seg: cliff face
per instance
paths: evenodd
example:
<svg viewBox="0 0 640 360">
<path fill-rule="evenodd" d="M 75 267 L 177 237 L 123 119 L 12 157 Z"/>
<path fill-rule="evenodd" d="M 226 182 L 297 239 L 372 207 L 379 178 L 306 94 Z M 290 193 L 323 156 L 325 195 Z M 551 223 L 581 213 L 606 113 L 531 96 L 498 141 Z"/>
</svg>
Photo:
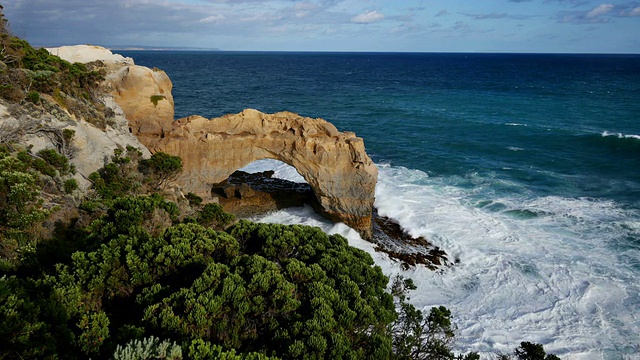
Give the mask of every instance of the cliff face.
<svg viewBox="0 0 640 360">
<path fill-rule="evenodd" d="M 150 156 L 150 152 L 129 130 L 129 123 L 123 111 L 115 101 L 112 95 L 101 92 L 96 84 L 95 98 L 90 101 L 72 92 L 65 93 L 59 88 L 55 91 L 38 93 L 35 101 L 17 101 L 0 98 L 0 138 L 2 142 L 18 144 L 22 147 L 30 147 L 33 154 L 44 149 L 55 149 L 69 158 L 78 172 L 74 176 L 82 189 L 91 185 L 87 179 L 89 175 L 105 165 L 111 158 L 115 149 L 131 146 L 142 151 L 144 157 Z M 88 62 L 95 60 L 96 56 L 83 56 L 95 52 L 101 52 L 109 60 L 103 63 L 95 64 L 96 68 L 103 68 L 108 71 L 133 63 L 131 59 L 112 54 L 107 49 L 83 45 L 78 47 L 67 47 L 49 50 L 54 54 L 66 55 L 68 60 Z M 37 73 L 20 68 L 6 70 L 6 65 L 4 71 L 19 79 L 22 73 L 34 77 Z M 67 139 L 64 135 L 65 131 L 74 134 Z M 19 82 L 7 85 L 19 86 Z M 48 78 L 51 82 L 60 80 L 52 80 L 50 74 Z"/>
<path fill-rule="evenodd" d="M 257 160 L 269 158 L 278 160 L 295 167 L 311 186 L 325 216 L 335 221 L 343 222 L 357 230 L 365 237 L 371 238 L 371 224 L 375 186 L 377 179 L 377 169 L 365 151 L 363 140 L 350 132 L 340 132 L 331 124 L 324 120 L 307 118 L 288 112 L 266 114 L 249 109 L 237 114 L 211 119 L 195 116 L 174 121 L 173 99 L 171 93 L 172 83 L 163 71 L 126 63 L 118 68 L 111 61 L 106 83 L 117 104 L 121 107 L 129 121 L 129 131 L 134 135 L 152 152 L 162 151 L 183 158 L 183 172 L 176 184 L 185 192 L 193 192 L 207 200 L 213 201 L 211 187 L 225 180 L 236 170 Z M 101 50 L 93 52 L 93 57 L 85 54 L 81 57 L 86 61 L 100 60 L 109 62 L 110 57 Z M 73 51 L 58 52 L 74 60 Z M 91 53 L 91 49 L 80 48 L 77 50 Z"/>
</svg>

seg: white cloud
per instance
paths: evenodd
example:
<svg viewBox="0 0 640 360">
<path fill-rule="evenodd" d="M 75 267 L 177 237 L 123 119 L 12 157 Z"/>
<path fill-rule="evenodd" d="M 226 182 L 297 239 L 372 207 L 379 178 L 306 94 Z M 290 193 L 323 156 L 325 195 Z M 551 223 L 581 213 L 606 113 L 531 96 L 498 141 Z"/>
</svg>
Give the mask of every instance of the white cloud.
<svg viewBox="0 0 640 360">
<path fill-rule="evenodd" d="M 619 14 L 619 16 L 624 17 L 640 17 L 640 6 L 639 6 L 627 11 L 621 11 Z"/>
<path fill-rule="evenodd" d="M 587 13 L 584 17 L 591 19 L 608 13 L 614 8 L 614 4 L 601 4 Z"/>
<path fill-rule="evenodd" d="M 294 7 L 295 10 L 305 10 L 303 11 L 313 10 L 318 8 L 318 5 L 310 2 L 301 2 L 295 4 Z"/>
<path fill-rule="evenodd" d="M 204 18 L 199 21 L 199 22 L 204 23 L 214 23 L 227 18 L 224 15 L 220 14 L 215 14 L 217 15 L 212 15 Z"/>
<path fill-rule="evenodd" d="M 365 24 L 377 22 L 383 20 L 385 17 L 385 15 L 377 11 L 373 10 L 369 11 L 367 11 L 356 16 L 350 20 L 354 23 Z"/>
</svg>

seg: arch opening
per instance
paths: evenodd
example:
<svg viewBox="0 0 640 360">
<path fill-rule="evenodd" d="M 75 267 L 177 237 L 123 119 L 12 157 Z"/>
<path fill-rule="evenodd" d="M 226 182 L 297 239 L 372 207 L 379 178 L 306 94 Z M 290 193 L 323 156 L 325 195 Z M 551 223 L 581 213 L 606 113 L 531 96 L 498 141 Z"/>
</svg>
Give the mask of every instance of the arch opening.
<svg viewBox="0 0 640 360">
<path fill-rule="evenodd" d="M 267 159 L 257 160 L 235 171 L 243 171 L 249 173 L 256 173 L 268 171 L 274 171 L 272 177 L 297 183 L 301 183 L 308 184 L 308 183 L 295 167 L 279 160 L 266 158 Z"/>
<path fill-rule="evenodd" d="M 301 207 L 305 205 L 312 206 L 318 214 L 322 214 L 322 208 L 311 186 L 298 171 L 296 168 L 281 161 L 273 159 L 261 159 L 253 162 L 235 171 L 226 180 L 212 186 L 211 195 L 226 211 L 240 217 L 246 218 L 291 207 Z"/>
</svg>

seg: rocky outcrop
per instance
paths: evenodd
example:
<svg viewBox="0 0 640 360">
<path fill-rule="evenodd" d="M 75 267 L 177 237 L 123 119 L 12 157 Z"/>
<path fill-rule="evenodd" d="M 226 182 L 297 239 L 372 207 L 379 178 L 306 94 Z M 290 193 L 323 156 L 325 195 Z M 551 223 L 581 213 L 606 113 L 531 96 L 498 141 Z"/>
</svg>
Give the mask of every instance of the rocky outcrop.
<svg viewBox="0 0 640 360">
<path fill-rule="evenodd" d="M 115 101 L 124 112 L 129 122 L 129 132 L 141 139 L 143 143 L 147 144 L 151 143 L 163 133 L 171 130 L 174 117 L 174 101 L 172 95 L 172 83 L 165 72 L 156 68 L 152 69 L 142 66 L 135 65 L 133 60 L 111 52 L 103 47 L 87 45 L 78 45 L 46 49 L 51 53 L 71 62 L 88 63 L 98 61 L 102 62 L 107 70 L 107 74 L 105 83 L 107 92 L 114 97 Z"/>
<path fill-rule="evenodd" d="M 76 45 L 72 46 L 64 46 L 52 48 L 46 48 L 50 53 L 72 63 L 89 63 L 97 60 L 101 61 L 112 71 L 117 70 L 124 66 L 129 66 L 134 65 L 133 59 L 117 54 L 112 53 L 111 51 L 103 47 L 90 45 Z"/>
<path fill-rule="evenodd" d="M 266 114 L 249 109 L 241 113 L 213 119 L 193 116 L 175 121 L 172 129 L 153 145 L 152 151 L 161 151 L 182 157 L 183 163 L 183 172 L 179 180 L 185 191 L 193 192 L 205 198 L 211 197 L 211 185 L 224 181 L 236 170 L 260 159 L 276 159 L 294 167 L 310 185 L 325 215 L 335 221 L 343 222 L 359 231 L 366 237 L 371 237 L 371 218 L 377 174 L 377 169 L 365 151 L 363 140 L 350 132 L 340 132 L 330 123 L 321 119 L 305 118 L 289 112 Z"/>
<path fill-rule="evenodd" d="M 129 121 L 129 132 L 137 137 L 152 152 L 160 151 L 181 157 L 183 161 L 183 172 L 177 183 L 185 193 L 192 192 L 212 202 L 212 186 L 225 180 L 236 170 L 258 160 L 270 158 L 278 160 L 295 167 L 311 186 L 323 215 L 335 221 L 343 222 L 357 230 L 365 237 L 371 238 L 374 192 L 377 179 L 377 169 L 365 151 L 363 140 L 350 132 L 340 132 L 331 124 L 321 119 L 305 118 L 289 112 L 266 114 L 250 109 L 238 114 L 211 119 L 195 116 L 173 121 L 174 113 L 171 81 L 163 71 L 134 65 L 132 61 L 123 64 L 121 59 L 112 57 L 97 47 L 83 47 L 78 49 L 82 56 L 75 56 L 73 50 L 57 51 L 59 55 L 70 61 L 78 61 L 81 57 L 86 63 L 97 60 L 104 61 L 109 71 L 105 83 Z"/>
<path fill-rule="evenodd" d="M 104 129 L 100 129 L 85 120 L 74 117 L 47 95 L 43 95 L 40 106 L 36 106 L 30 103 L 20 104 L 8 104 L 0 99 L 0 136 L 8 137 L 26 148 L 30 146 L 32 154 L 44 149 L 56 149 L 70 157 L 77 171 L 75 178 L 83 189 L 91 185 L 87 179 L 89 175 L 105 165 L 111 158 L 115 149 L 130 146 L 137 148 L 143 153 L 143 157 L 147 157 L 151 154 L 136 137 L 131 135 L 128 130 L 128 123 L 122 111 L 111 98 L 104 99 L 106 106 L 113 110 L 113 115 Z M 60 141 L 63 130 L 72 130 L 74 135 L 68 144 Z"/>
<path fill-rule="evenodd" d="M 129 122 L 129 131 L 136 136 L 145 144 L 153 144 L 162 134 L 171 130 L 174 117 L 174 103 L 171 91 L 172 83 L 164 71 L 135 65 L 123 66 L 115 72 L 108 74 L 107 79 L 111 93 L 118 104 L 124 111 Z"/>
</svg>

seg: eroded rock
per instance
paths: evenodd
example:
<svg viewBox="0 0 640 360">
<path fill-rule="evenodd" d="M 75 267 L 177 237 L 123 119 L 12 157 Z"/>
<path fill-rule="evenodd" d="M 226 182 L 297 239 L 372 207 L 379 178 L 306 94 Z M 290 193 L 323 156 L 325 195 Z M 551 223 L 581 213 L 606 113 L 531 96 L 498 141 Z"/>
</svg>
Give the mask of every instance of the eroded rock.
<svg viewBox="0 0 640 360">
<path fill-rule="evenodd" d="M 343 222 L 357 230 L 366 238 L 370 238 L 372 231 L 372 215 L 377 169 L 365 151 L 363 140 L 350 132 L 340 132 L 330 123 L 321 119 L 305 118 L 289 112 L 266 114 L 249 109 L 239 113 L 209 120 L 196 115 L 173 122 L 174 112 L 171 81 L 163 71 L 134 65 L 132 61 L 125 62 L 105 49 L 97 47 L 76 47 L 76 49 L 48 50 L 68 60 L 85 62 L 102 61 L 109 70 L 105 83 L 119 106 L 124 112 L 129 122 L 129 130 L 152 152 L 160 151 L 182 157 L 184 171 L 176 183 L 182 188 L 184 193 L 192 192 L 210 201 L 214 200 L 211 195 L 211 186 L 225 180 L 236 170 L 255 161 L 268 158 L 278 160 L 295 167 L 310 185 L 318 201 L 322 214 L 335 221 Z M 244 188 L 245 198 L 249 191 Z"/>
<path fill-rule="evenodd" d="M 204 198 L 211 197 L 211 185 L 224 181 L 236 170 L 260 159 L 276 159 L 294 167 L 312 188 L 323 214 L 334 221 L 343 222 L 362 233 L 367 238 L 371 238 L 371 217 L 377 173 L 377 169 L 365 151 L 363 140 L 350 132 L 340 132 L 326 120 L 307 118 L 288 112 L 265 114 L 251 108 L 239 113 L 209 120 L 196 115 L 173 122 L 173 129 L 148 145 L 152 151 L 161 151 L 181 157 L 183 161 L 183 172 L 179 181 L 185 192 L 193 192 Z"/>
</svg>

